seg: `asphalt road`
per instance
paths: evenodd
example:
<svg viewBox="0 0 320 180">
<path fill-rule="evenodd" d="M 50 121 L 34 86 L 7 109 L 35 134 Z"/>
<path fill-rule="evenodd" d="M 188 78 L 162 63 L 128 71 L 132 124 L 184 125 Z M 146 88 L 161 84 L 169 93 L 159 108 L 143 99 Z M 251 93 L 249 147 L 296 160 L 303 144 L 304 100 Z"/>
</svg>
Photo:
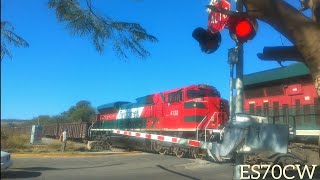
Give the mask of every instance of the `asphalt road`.
<svg viewBox="0 0 320 180">
<path fill-rule="evenodd" d="M 142 154 L 129 154 L 88 157 L 17 157 L 13 159 L 14 165 L 4 174 L 2 174 L 2 179 L 21 179 L 25 180 L 32 179 L 43 179 L 47 180 L 72 179 L 79 180 L 110 179 L 115 180 L 132 179 L 171 180 L 190 179 L 194 180 L 199 179 L 212 179 L 223 180 L 232 179 L 233 169 L 232 164 L 216 164 L 205 161 L 204 160 L 177 158 L 173 156 L 163 156 L 156 154 L 140 153 Z"/>
</svg>

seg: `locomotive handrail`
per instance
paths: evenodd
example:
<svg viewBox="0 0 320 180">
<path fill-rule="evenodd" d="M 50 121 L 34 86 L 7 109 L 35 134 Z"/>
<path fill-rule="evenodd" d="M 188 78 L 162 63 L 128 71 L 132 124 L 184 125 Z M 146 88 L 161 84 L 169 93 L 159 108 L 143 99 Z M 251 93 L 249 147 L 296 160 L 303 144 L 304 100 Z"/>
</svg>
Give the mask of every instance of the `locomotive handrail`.
<svg viewBox="0 0 320 180">
<path fill-rule="evenodd" d="M 196 129 L 196 138 L 198 141 L 198 130 L 203 121 L 208 117 L 206 116 L 205 116 L 198 125 Z"/>
<path fill-rule="evenodd" d="M 216 120 L 214 118 L 216 114 L 217 114 L 217 120 L 219 120 L 219 116 L 220 114 L 222 119 L 222 115 L 226 113 L 222 112 L 215 112 L 211 117 L 210 119 L 207 123 L 205 127 L 205 143 L 206 141 L 206 134 L 207 128 L 210 122 L 213 122 Z M 219 121 L 218 123 L 220 123 Z M 213 121 L 212 120 L 213 118 Z"/>
<path fill-rule="evenodd" d="M 92 122 L 90 126 L 89 126 L 87 131 L 88 137 L 92 138 L 91 137 L 91 130 L 93 126 L 95 123 L 96 122 Z"/>
<path fill-rule="evenodd" d="M 209 121 L 207 123 L 205 127 L 205 143 L 206 141 L 206 131 L 208 126 L 212 119 L 214 119 L 215 114 L 220 113 L 218 112 L 214 112 L 214 113 L 211 117 Z"/>
</svg>

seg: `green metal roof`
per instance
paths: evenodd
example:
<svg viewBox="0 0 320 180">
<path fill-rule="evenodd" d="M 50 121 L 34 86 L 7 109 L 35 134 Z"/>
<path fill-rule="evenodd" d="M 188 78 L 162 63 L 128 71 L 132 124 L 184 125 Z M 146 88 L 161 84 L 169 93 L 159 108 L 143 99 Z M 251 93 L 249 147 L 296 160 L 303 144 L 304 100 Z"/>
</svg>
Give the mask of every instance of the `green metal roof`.
<svg viewBox="0 0 320 180">
<path fill-rule="evenodd" d="M 310 74 L 310 72 L 308 68 L 302 63 L 297 63 L 288 66 L 274 69 L 258 72 L 245 75 L 244 74 L 243 82 L 244 86 L 252 85 L 261 83 L 284 79 L 289 78 L 306 75 Z"/>
</svg>

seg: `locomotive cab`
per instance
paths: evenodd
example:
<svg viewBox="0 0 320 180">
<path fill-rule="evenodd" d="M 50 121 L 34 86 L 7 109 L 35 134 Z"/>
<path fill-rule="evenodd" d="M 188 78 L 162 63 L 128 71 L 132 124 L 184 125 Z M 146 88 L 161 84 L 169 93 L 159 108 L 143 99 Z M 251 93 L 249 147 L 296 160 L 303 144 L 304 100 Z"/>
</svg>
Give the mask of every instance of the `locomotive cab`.
<svg viewBox="0 0 320 180">
<path fill-rule="evenodd" d="M 195 139 L 207 141 L 217 134 L 220 136 L 221 128 L 223 127 L 227 120 L 229 112 L 228 111 L 228 102 L 220 97 L 219 91 L 217 91 L 215 87 L 202 84 L 197 86 L 191 87 L 185 91 L 186 93 L 186 100 L 184 103 L 184 108 L 185 118 L 188 118 L 187 122 L 194 122 L 189 124 L 194 127 L 196 132 L 196 136 Z"/>
</svg>

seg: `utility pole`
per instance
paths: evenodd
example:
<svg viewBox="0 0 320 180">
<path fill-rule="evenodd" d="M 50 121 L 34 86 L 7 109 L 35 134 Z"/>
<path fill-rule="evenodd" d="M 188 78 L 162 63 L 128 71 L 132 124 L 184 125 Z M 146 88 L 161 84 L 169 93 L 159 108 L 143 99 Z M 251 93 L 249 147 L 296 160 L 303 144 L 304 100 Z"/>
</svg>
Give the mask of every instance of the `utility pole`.
<svg viewBox="0 0 320 180">
<path fill-rule="evenodd" d="M 236 82 L 235 80 L 236 92 L 235 109 L 235 113 L 243 113 L 243 102 L 244 104 L 243 97 L 243 43 L 237 42 L 236 44 L 237 48 L 238 58 L 237 57 L 236 72 Z M 239 12 L 243 12 L 243 5 L 242 0 L 236 0 L 236 11 Z"/>
<path fill-rule="evenodd" d="M 228 56 L 228 62 L 230 66 L 230 89 L 229 110 L 230 114 L 229 119 L 231 122 L 234 118 L 235 113 L 243 113 L 244 109 L 243 108 L 243 102 L 244 104 L 243 97 L 243 43 L 241 42 L 237 42 L 235 48 L 233 48 L 229 49 Z M 236 11 L 239 12 L 243 12 L 243 4 L 241 0 L 236 0 Z M 234 88 L 236 91 L 236 95 L 234 100 L 234 98 Z M 234 77 L 234 71 L 236 71 L 236 77 Z"/>
<path fill-rule="evenodd" d="M 228 50 L 228 63 L 230 66 L 230 73 L 229 80 L 230 86 L 229 103 L 229 121 L 232 121 L 233 118 L 235 113 L 234 110 L 234 104 L 235 104 L 234 100 L 233 96 L 234 98 L 234 68 L 237 63 L 238 59 L 238 52 L 237 47 L 235 47 Z"/>
<path fill-rule="evenodd" d="M 236 43 L 237 50 L 237 54 L 236 73 L 236 79 L 235 83 L 236 89 L 235 111 L 235 113 L 243 113 L 243 65 L 243 43 L 239 42 Z M 233 175 L 233 180 L 237 180 L 241 179 L 240 172 L 240 166 L 243 164 L 244 160 L 244 154 L 240 153 L 237 152 L 235 156 L 235 163 Z M 243 4 L 242 0 L 235 0 L 236 2 L 236 11 L 239 12 L 243 12 Z"/>
</svg>

